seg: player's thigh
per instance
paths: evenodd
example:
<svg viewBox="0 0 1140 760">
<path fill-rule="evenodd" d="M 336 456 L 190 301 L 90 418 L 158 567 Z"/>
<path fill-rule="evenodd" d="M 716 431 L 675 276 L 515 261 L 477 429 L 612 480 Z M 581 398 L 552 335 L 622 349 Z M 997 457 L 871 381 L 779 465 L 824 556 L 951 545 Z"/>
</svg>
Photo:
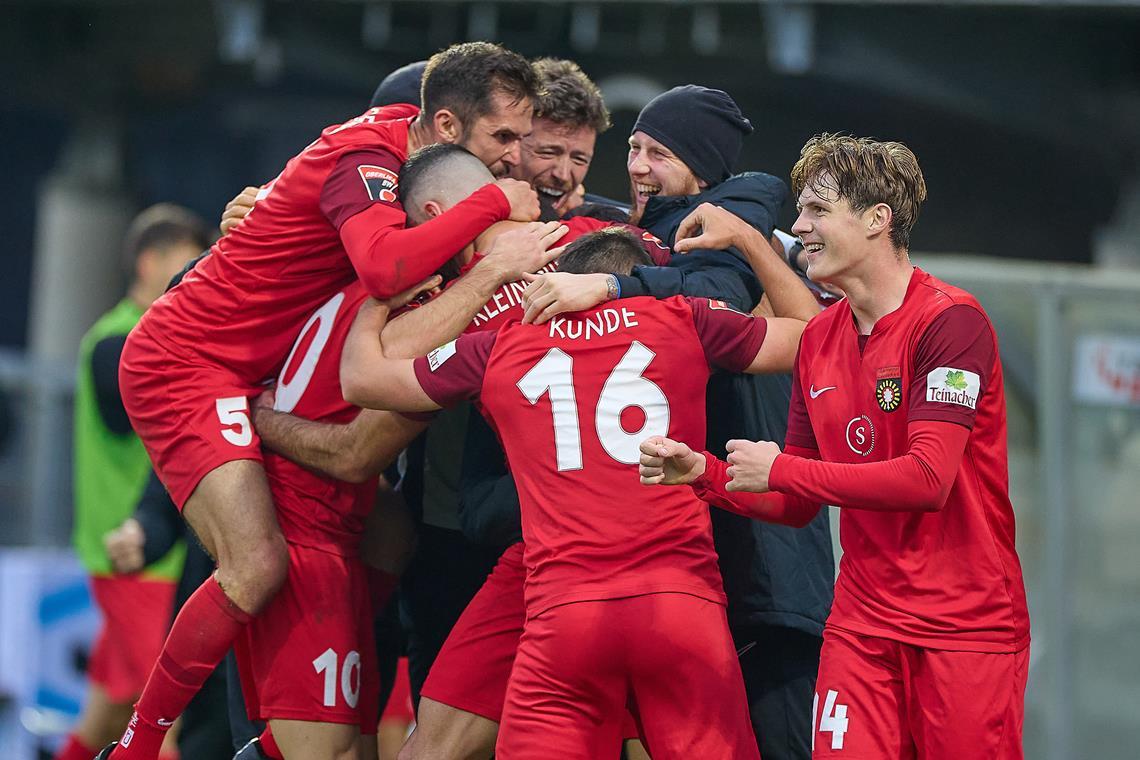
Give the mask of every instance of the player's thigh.
<svg viewBox="0 0 1140 760">
<path fill-rule="evenodd" d="M 378 718 L 379 681 L 367 603 L 367 580 L 363 566 L 358 560 L 290 544 L 289 577 L 267 608 L 247 626 L 234 645 L 250 718 L 257 720 L 317 721 L 351 726 L 359 733 L 374 734 Z"/>
<path fill-rule="evenodd" d="M 482 716 L 436 701 L 425 695 L 420 700 L 415 730 L 399 753 L 399 760 L 485 760 L 493 755 L 499 724 Z"/>
<path fill-rule="evenodd" d="M 1028 647 L 1017 653 L 981 653 L 909 648 L 904 655 L 908 666 L 908 713 L 919 757 L 925 760 L 947 760 L 968 757 L 983 757 L 998 760 L 1019 760 L 1023 759 L 1022 730 L 1029 651 Z"/>
<path fill-rule="evenodd" d="M 358 726 L 310 721 L 273 719 L 269 721 L 276 743 L 286 760 L 362 760 Z"/>
<path fill-rule="evenodd" d="M 887 639 L 861 636 L 827 627 L 825 633 L 812 708 L 813 733 L 812 738 L 813 758 L 835 758 L 839 760 L 910 760 L 915 758 L 914 745 L 909 733 L 904 692 L 904 677 L 900 644 Z"/>
<path fill-rule="evenodd" d="M 220 564 L 241 563 L 260 565 L 265 562 L 284 559 L 285 545 L 277 519 L 263 465 L 257 460 L 234 460 L 220 465 L 204 475 L 183 507 L 182 515 L 196 535 Z M 266 557 L 261 555 L 268 552 L 281 556 Z"/>
<path fill-rule="evenodd" d="M 222 367 L 214 366 L 204 360 L 174 354 L 153 340 L 143 330 L 135 330 L 129 336 L 120 361 L 120 387 L 125 408 L 161 479 L 177 506 L 181 509 L 206 475 L 227 462 L 246 459 L 261 461 L 260 441 L 252 426 L 248 397 L 257 391 Z"/>
<path fill-rule="evenodd" d="M 656 593 L 620 600 L 610 624 L 627 629 L 632 692 L 647 747 L 654 760 L 665 760 L 698 757 L 719 760 L 759 758 L 739 664 L 727 622 L 724 606 L 693 595 L 678 593 Z"/>
<path fill-rule="evenodd" d="M 518 543 L 506 550 L 492 572 L 461 614 L 436 658 L 421 690 L 421 696 L 497 723 L 501 718 L 507 685 L 526 618 L 524 594 L 525 568 L 522 558 L 522 544 Z M 420 725 L 432 735 L 431 716 L 420 714 Z"/>
<path fill-rule="evenodd" d="M 602 760 L 619 757 L 622 725 L 628 693 L 622 629 L 612 621 L 612 602 L 578 602 L 555 607 L 527 621 L 509 682 L 495 754 L 504 760 L 553 757 L 569 760 Z"/>
</svg>

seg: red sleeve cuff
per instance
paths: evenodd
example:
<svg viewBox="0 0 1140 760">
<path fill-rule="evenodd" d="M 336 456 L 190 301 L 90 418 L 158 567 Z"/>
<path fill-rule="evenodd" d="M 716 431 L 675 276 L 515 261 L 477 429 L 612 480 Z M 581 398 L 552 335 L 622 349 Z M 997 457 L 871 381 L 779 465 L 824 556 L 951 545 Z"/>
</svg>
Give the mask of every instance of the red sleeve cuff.
<svg viewBox="0 0 1140 760">
<path fill-rule="evenodd" d="M 709 501 L 712 495 L 727 496 L 726 486 L 728 481 L 727 472 L 728 464 L 706 451 L 702 451 L 702 455 L 705 459 L 705 471 L 690 484 L 697 497 L 704 501 Z"/>
</svg>

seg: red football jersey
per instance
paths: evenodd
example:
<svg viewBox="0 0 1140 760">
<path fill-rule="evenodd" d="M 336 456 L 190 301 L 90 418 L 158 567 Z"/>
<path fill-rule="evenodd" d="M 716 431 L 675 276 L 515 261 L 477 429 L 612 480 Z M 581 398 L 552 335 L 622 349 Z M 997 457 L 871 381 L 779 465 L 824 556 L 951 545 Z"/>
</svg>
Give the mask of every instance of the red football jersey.
<svg viewBox="0 0 1140 760">
<path fill-rule="evenodd" d="M 264 462 L 283 535 L 292 543 L 345 555 L 357 556 L 365 519 L 372 509 L 378 483 L 376 477 L 362 484 L 348 483 L 320 475 L 267 449 Z M 343 400 L 339 378 L 340 363 L 346 338 L 360 305 L 368 296 L 361 283 L 356 282 L 336 294 L 313 313 L 298 335 L 278 378 L 274 409 L 308 419 L 329 423 L 349 423 L 361 410 Z"/>
<path fill-rule="evenodd" d="M 880 461 L 902 456 L 908 451 L 908 421 L 942 420 L 970 428 L 970 435 L 950 495 L 940 511 L 919 513 L 844 509 L 840 517 L 840 537 L 844 550 L 828 625 L 865 635 L 885 637 L 929 648 L 1000 652 L 1018 651 L 1028 643 L 1029 623 L 1020 563 L 1015 548 L 1014 515 L 1008 493 L 1005 401 L 996 334 L 980 305 L 969 293 L 944 283 L 916 268 L 901 307 L 877 321 L 870 336 L 860 336 L 847 302 L 834 305 L 811 321 L 803 336 L 795 369 L 787 444 L 817 449 L 824 461 L 852 463 Z"/>
<path fill-rule="evenodd" d="M 523 317 L 522 296 L 530 283 L 520 280 L 504 284 L 474 317 L 466 332 L 498 329 L 511 320 L 519 320 Z M 651 233 L 632 225 L 615 223 L 582 216 L 570 218 L 562 221 L 569 229 L 556 245 L 565 246 L 583 235 L 612 227 L 627 229 L 637 237 L 655 265 L 667 266 L 671 255 L 669 249 Z M 557 260 L 536 271 L 540 274 L 557 270 Z M 465 274 L 483 256 L 477 253 L 475 258 L 460 271 Z"/>
<path fill-rule="evenodd" d="M 407 158 L 408 129 L 418 110 L 413 105 L 372 109 L 344 124 L 332 126 L 288 163 L 245 219 L 214 245 L 213 252 L 147 312 L 141 324 L 153 337 L 178 354 L 190 354 L 229 370 L 238 380 L 254 384 L 276 373 L 303 323 L 327 298 L 359 277 L 371 291 L 379 280 L 394 293 L 412 286 L 461 249 L 487 226 L 508 216 L 509 204 L 497 186 L 484 187 L 439 219 L 404 230 L 405 216 L 397 196 L 399 168 Z M 358 214 L 367 214 L 374 231 L 366 245 L 358 241 L 347 250 L 340 233 L 343 224 Z"/>
<path fill-rule="evenodd" d="M 540 325 L 508 324 L 498 331 L 469 334 L 415 361 L 415 372 L 426 393 L 441 406 L 478 398 L 501 438 L 519 491 L 528 576 L 526 594 L 529 616 L 558 604 L 668 591 L 689 593 L 723 604 L 724 597 L 711 537 L 708 508 L 687 489 L 650 489 L 639 484 L 639 443 L 655 433 L 700 446 L 705 436 L 704 393 L 711 366 L 738 372 L 753 360 L 764 339 L 766 323 L 708 300 L 674 297 L 663 301 L 641 297 L 614 301 Z"/>
</svg>

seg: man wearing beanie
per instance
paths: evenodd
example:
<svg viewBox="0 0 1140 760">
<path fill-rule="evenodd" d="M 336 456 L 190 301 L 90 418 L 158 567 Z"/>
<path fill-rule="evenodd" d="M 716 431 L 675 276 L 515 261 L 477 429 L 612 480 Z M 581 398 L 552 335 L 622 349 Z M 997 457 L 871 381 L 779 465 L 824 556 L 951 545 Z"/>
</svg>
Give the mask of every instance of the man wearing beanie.
<svg viewBox="0 0 1140 760">
<path fill-rule="evenodd" d="M 834 567 L 827 510 L 821 510 L 812 523 L 801 529 L 774 526 L 716 509 L 711 511 L 715 544 L 728 600 L 729 622 L 738 651 L 761 756 L 768 760 L 811 757 L 811 707 L 824 623 L 831 607 Z M 756 172 L 732 173 L 744 140 L 754 129 L 725 91 L 685 84 L 658 95 L 643 108 L 631 132 L 628 168 L 631 185 L 631 220 L 675 248 L 678 227 L 700 204 L 709 203 L 728 210 L 770 239 L 777 215 L 788 196 L 785 184 L 773 175 Z M 674 257 L 669 267 L 637 267 L 631 275 L 611 275 L 610 289 L 622 297 L 648 295 L 662 298 L 678 294 L 719 298 L 746 312 L 756 307 L 763 292 L 745 253 L 732 246 L 725 250 L 692 250 Z M 707 394 L 707 449 L 722 454 L 729 439 L 760 435 L 782 443 L 786 429 L 791 387 L 789 375 L 744 376 L 718 372 L 710 379 Z M 528 308 L 541 322 L 558 313 L 581 309 L 608 297 L 599 275 L 574 276 L 557 273 L 543 276 L 527 295 Z"/>
</svg>

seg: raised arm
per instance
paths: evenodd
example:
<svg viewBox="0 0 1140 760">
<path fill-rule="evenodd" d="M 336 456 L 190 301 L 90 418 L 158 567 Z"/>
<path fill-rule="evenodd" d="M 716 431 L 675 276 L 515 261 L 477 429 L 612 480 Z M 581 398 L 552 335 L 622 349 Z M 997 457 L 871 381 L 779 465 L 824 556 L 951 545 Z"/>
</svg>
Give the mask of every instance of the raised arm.
<svg viewBox="0 0 1140 760">
<path fill-rule="evenodd" d="M 561 249 L 552 247 L 566 232 L 567 228 L 557 222 L 527 224 L 504 232 L 496 237 L 483 257 L 470 270 L 434 299 L 391 320 L 384 329 L 383 338 L 386 355 L 392 358 L 415 358 L 459 336 L 499 288 L 545 266 L 558 256 Z"/>
<path fill-rule="evenodd" d="M 821 311 L 816 299 L 791 268 L 785 263 L 759 231 L 727 210 L 709 203 L 702 203 L 680 223 L 674 248 L 679 254 L 698 249 L 720 249 L 735 248 L 744 254 L 769 301 L 775 316 L 807 321 Z"/>
<path fill-rule="evenodd" d="M 342 355 L 340 375 L 343 396 L 349 403 L 366 408 L 399 411 L 433 411 L 441 408 L 424 391 L 417 379 L 412 359 L 390 359 L 385 355 L 381 334 L 387 322 L 389 307 L 384 303 L 370 299 L 363 303 L 349 332 Z"/>
</svg>

